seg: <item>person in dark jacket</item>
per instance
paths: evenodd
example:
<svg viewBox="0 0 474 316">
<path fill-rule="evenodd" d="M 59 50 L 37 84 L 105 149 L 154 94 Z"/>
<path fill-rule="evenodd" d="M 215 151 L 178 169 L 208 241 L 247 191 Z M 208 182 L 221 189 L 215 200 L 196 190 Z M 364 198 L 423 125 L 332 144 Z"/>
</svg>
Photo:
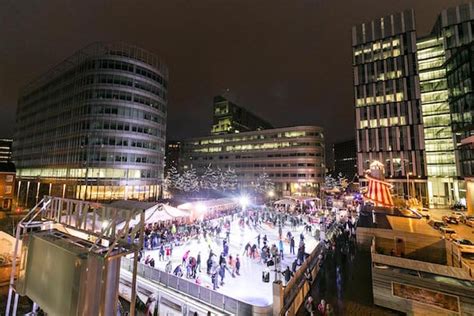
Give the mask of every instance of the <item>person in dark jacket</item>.
<svg viewBox="0 0 474 316">
<path fill-rule="evenodd" d="M 219 275 L 221 279 L 220 285 L 223 286 L 224 284 L 225 272 L 226 268 L 226 264 L 224 263 L 220 265 L 219 274 Z"/>
<path fill-rule="evenodd" d="M 292 272 L 295 273 L 297 269 L 298 264 L 298 260 L 296 259 L 295 259 L 292 264 Z"/>
<path fill-rule="evenodd" d="M 240 275 L 240 268 L 241 264 L 240 259 L 238 254 L 236 257 L 235 267 L 236 269 L 236 274 L 239 275 Z"/>
<path fill-rule="evenodd" d="M 293 235 L 290 240 L 290 254 L 294 255 L 295 253 L 295 241 Z"/>
<path fill-rule="evenodd" d="M 196 260 L 196 268 L 200 273 L 201 271 L 201 252 L 198 252 L 198 254 Z"/>
<path fill-rule="evenodd" d="M 285 284 L 289 284 L 288 283 L 293 275 L 293 273 L 290 269 L 288 265 L 285 270 L 282 272 L 281 273 L 283 274 L 285 282 Z"/>
</svg>

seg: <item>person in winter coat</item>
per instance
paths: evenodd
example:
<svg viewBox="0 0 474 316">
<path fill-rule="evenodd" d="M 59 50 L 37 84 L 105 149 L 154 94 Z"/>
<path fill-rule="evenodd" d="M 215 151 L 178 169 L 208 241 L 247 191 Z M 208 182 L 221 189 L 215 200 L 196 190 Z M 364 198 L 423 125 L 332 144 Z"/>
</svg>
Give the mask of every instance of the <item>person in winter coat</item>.
<svg viewBox="0 0 474 316">
<path fill-rule="evenodd" d="M 168 261 L 168 262 L 165 267 L 165 272 L 171 274 L 172 270 L 172 265 L 171 261 Z"/>
<path fill-rule="evenodd" d="M 187 250 L 183 256 L 182 259 L 182 263 L 184 264 L 186 262 L 190 252 L 190 250 Z"/>
<path fill-rule="evenodd" d="M 293 273 L 295 273 L 297 269 L 298 264 L 298 260 L 296 259 L 295 259 L 292 264 L 292 269 L 291 269 Z"/>
<path fill-rule="evenodd" d="M 235 277 L 235 259 L 231 256 L 233 255 L 229 255 L 228 264 L 232 277 Z"/>
<path fill-rule="evenodd" d="M 240 259 L 238 254 L 236 257 L 235 267 L 236 269 L 236 274 L 239 275 L 240 275 L 240 268 L 241 264 Z"/>
<path fill-rule="evenodd" d="M 309 315 L 313 316 L 315 313 L 315 309 L 313 299 L 311 296 L 309 296 L 305 303 L 305 308 Z"/>
<path fill-rule="evenodd" d="M 219 265 L 225 264 L 226 261 L 224 253 L 221 253 L 219 260 Z"/>
<path fill-rule="evenodd" d="M 227 242 L 224 243 L 223 252 L 225 257 L 227 257 L 229 252 L 229 246 Z"/>
<path fill-rule="evenodd" d="M 182 268 L 181 270 L 181 265 L 179 265 L 174 269 L 173 274 L 178 277 L 182 277 L 183 275 Z"/>
<path fill-rule="evenodd" d="M 282 261 L 284 257 L 284 255 L 283 241 L 281 238 L 279 241 L 279 250 Z"/>
<path fill-rule="evenodd" d="M 218 279 L 219 265 L 218 267 L 217 263 L 213 262 L 210 270 L 212 283 L 213 285 L 213 289 L 215 290 L 219 288 L 218 283 Z"/>
<path fill-rule="evenodd" d="M 285 283 L 285 284 L 289 284 L 288 283 L 293 275 L 292 271 L 290 269 L 288 265 L 285 270 L 282 273 L 284 277 Z"/>
<path fill-rule="evenodd" d="M 290 240 L 290 254 L 294 255 L 295 253 L 295 241 L 293 235 Z"/>
<path fill-rule="evenodd" d="M 312 280 L 312 275 L 309 269 L 310 268 L 307 268 L 304 274 L 305 278 L 308 283 L 309 286 L 311 286 L 313 279 Z"/>
<path fill-rule="evenodd" d="M 198 252 L 198 254 L 196 260 L 196 268 L 200 273 L 201 271 L 201 252 Z"/>
<path fill-rule="evenodd" d="M 254 245 L 251 248 L 250 253 L 250 257 L 253 259 L 257 258 L 256 257 L 257 248 L 256 244 L 252 244 Z"/>
<path fill-rule="evenodd" d="M 220 285 L 223 286 L 224 284 L 225 273 L 226 267 L 225 263 L 224 263 L 220 265 L 219 274 L 219 275 L 221 279 Z"/>
<path fill-rule="evenodd" d="M 326 315 L 326 303 L 324 299 L 323 298 L 318 306 L 318 310 L 321 314 L 322 315 Z"/>
<path fill-rule="evenodd" d="M 251 248 L 250 242 L 248 242 L 245 246 L 244 251 L 242 255 L 244 255 L 249 256 L 250 252 L 250 248 Z"/>
<path fill-rule="evenodd" d="M 159 260 L 162 261 L 164 260 L 165 252 L 164 246 L 165 245 L 161 244 L 159 250 Z"/>
</svg>

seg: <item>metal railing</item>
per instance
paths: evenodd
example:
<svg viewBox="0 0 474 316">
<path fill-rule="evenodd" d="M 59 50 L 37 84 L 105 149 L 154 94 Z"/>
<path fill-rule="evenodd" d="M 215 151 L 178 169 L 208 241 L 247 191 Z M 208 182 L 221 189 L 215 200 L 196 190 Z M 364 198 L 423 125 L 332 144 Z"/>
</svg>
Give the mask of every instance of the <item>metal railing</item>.
<svg viewBox="0 0 474 316">
<path fill-rule="evenodd" d="M 256 307 L 250 304 L 217 292 L 197 284 L 188 280 L 146 265 L 138 263 L 137 275 L 166 287 L 167 287 L 205 303 L 230 314 L 235 315 L 253 315 Z M 121 268 L 131 272 L 132 264 L 132 259 L 122 258 Z"/>
<path fill-rule="evenodd" d="M 311 290 L 311 285 L 306 282 L 305 272 L 308 268 L 311 273 L 313 281 L 315 280 L 319 272 L 320 266 L 320 254 L 324 254 L 325 250 L 325 244 L 321 241 L 307 258 L 296 272 L 293 277 L 283 289 L 283 304 L 279 314 L 283 316 L 287 311 L 291 314 L 296 314 L 300 307 L 303 303 L 306 296 Z M 338 224 L 334 222 L 326 232 L 326 236 L 330 239 L 337 233 Z"/>
<path fill-rule="evenodd" d="M 25 236 L 36 231 L 49 230 L 59 226 L 66 230 L 70 229 L 82 235 L 81 239 L 86 239 L 92 243 L 88 250 L 91 253 L 101 254 L 105 260 L 111 259 L 135 252 L 135 259 L 143 243 L 144 227 L 144 213 L 139 210 L 123 210 L 98 203 L 50 196 L 44 196 L 42 200 L 29 211 L 16 227 L 16 241 L 13 256 L 6 310 L 6 316 L 16 316 L 19 295 L 15 282 L 16 277 L 26 271 L 26 247 L 19 247 L 20 243 Z M 132 287 L 131 316 L 135 315 L 136 285 L 136 278 L 134 273 Z M 140 237 L 138 242 L 134 240 L 137 233 Z M 136 259 L 131 271 L 136 270 Z M 10 308 L 13 299 L 13 309 Z M 131 220 L 135 220 L 133 227 Z M 119 223 L 123 226 L 118 227 Z"/>
</svg>

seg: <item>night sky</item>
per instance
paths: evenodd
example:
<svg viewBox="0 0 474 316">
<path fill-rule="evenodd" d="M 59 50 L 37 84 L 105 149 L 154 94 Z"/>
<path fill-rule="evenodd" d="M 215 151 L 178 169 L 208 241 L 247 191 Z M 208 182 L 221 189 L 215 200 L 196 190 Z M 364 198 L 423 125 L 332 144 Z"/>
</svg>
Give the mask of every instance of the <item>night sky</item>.
<svg viewBox="0 0 474 316">
<path fill-rule="evenodd" d="M 218 0 L 90 1 L 2 0 L 0 6 L 0 137 L 12 137 L 18 92 L 24 85 L 87 44 L 97 41 L 125 41 L 139 46 L 157 54 L 167 63 L 170 73 L 168 139 L 176 139 L 207 134 L 210 130 L 213 96 L 230 88 L 229 98 L 278 126 L 310 124 L 324 126 L 329 143 L 354 138 L 354 122 L 351 53 L 351 26 L 407 8 L 415 8 L 419 36 L 430 31 L 437 14 L 444 8 L 466 2 L 459 0 L 256 0 L 249 1 Z"/>
</svg>

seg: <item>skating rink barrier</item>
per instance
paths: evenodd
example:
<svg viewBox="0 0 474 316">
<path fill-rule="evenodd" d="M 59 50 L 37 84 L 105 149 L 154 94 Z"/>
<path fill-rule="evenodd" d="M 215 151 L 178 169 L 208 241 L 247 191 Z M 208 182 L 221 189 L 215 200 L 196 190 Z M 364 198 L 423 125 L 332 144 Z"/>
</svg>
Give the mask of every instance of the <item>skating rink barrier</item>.
<svg viewBox="0 0 474 316">
<path fill-rule="evenodd" d="M 178 292 L 189 296 L 224 312 L 233 315 L 240 315 L 244 316 L 253 315 L 257 316 L 272 315 L 272 305 L 264 307 L 252 305 L 248 303 L 240 301 L 197 284 L 186 279 L 182 278 L 176 276 L 138 262 L 137 275 L 151 281 L 172 289 Z M 132 271 L 133 265 L 132 259 L 122 258 L 121 269 L 128 271 Z"/>
</svg>

